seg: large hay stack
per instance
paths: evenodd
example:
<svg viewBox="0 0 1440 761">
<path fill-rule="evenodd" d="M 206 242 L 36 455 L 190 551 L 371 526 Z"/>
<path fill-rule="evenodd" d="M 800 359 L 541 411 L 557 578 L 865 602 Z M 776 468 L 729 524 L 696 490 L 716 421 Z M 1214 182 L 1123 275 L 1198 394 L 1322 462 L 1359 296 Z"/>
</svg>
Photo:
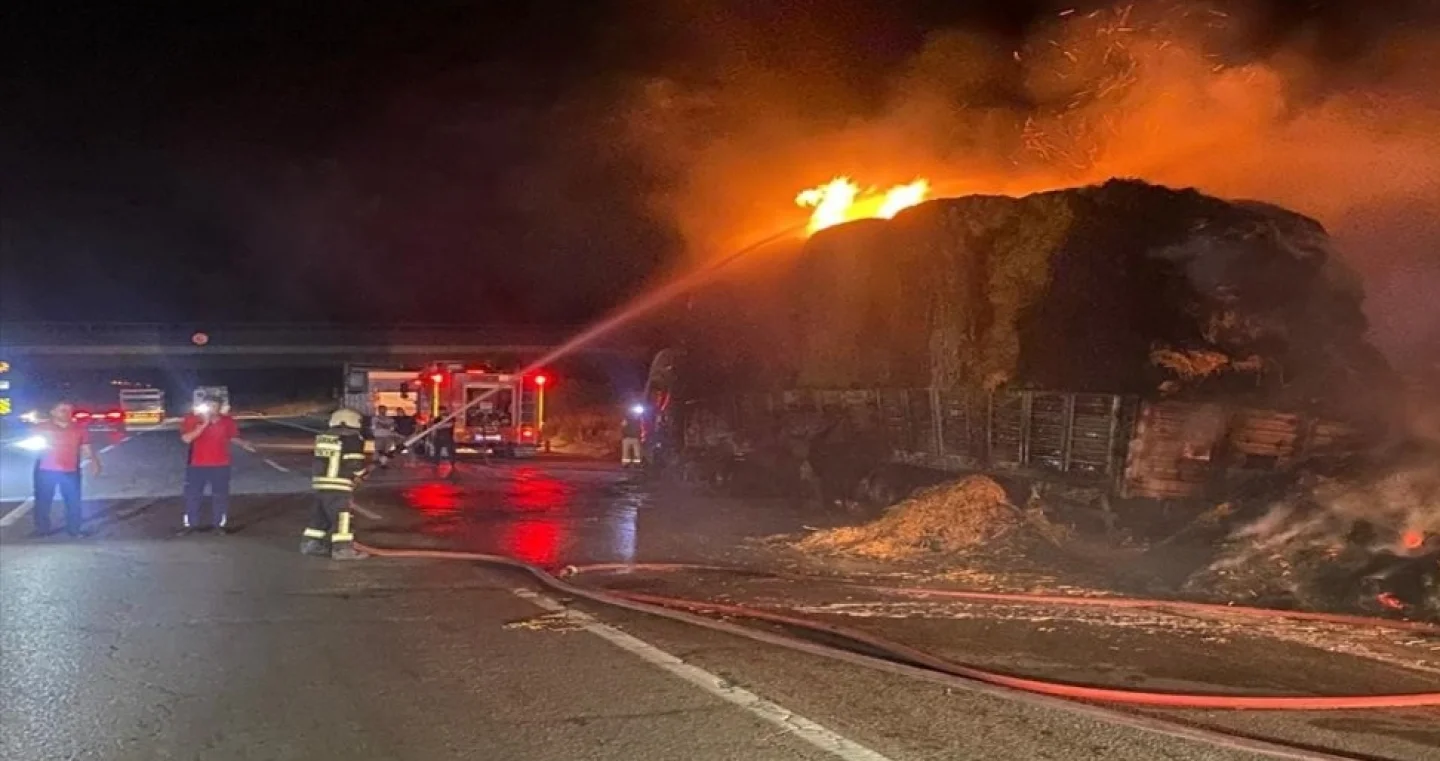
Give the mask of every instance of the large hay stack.
<svg viewBox="0 0 1440 761">
<path fill-rule="evenodd" d="M 750 376 L 767 385 L 838 388 L 891 387 L 1023 387 L 1219 398 L 1293 407 L 1346 408 L 1363 394 L 1394 385 L 1392 372 L 1367 340 L 1360 284 L 1338 261 L 1325 230 L 1313 220 L 1268 204 L 1224 201 L 1192 190 L 1174 190 L 1134 181 L 1114 182 L 1017 198 L 974 196 L 926 202 L 888 221 L 872 220 L 822 230 L 782 265 L 769 264 L 776 281 L 731 284 L 730 299 L 748 288 L 749 305 L 730 311 L 729 326 L 703 322 L 693 345 L 746 343 Z"/>
</svg>

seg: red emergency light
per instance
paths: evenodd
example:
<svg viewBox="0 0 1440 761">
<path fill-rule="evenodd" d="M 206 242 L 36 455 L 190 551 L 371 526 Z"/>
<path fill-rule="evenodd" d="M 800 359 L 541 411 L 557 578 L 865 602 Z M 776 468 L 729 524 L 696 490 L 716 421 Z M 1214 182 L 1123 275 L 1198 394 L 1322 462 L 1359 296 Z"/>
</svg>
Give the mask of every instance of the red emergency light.
<svg viewBox="0 0 1440 761">
<path fill-rule="evenodd" d="M 535 385 L 542 387 L 546 385 L 548 381 L 548 376 L 541 374 L 535 376 L 534 381 Z"/>
<path fill-rule="evenodd" d="M 429 378 L 433 384 L 437 386 L 442 384 L 444 379 L 444 375 L 440 373 L 434 373 L 429 376 Z"/>
</svg>

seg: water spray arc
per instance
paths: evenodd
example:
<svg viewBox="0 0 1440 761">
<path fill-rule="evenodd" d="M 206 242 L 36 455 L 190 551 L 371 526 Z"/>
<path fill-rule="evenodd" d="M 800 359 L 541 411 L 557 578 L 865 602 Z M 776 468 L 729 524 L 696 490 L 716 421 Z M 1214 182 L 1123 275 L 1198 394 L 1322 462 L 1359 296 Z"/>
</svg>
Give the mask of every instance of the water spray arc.
<svg viewBox="0 0 1440 761">
<path fill-rule="evenodd" d="M 526 375 L 536 372 L 589 343 L 603 337 L 682 294 L 702 285 L 739 260 L 764 250 L 772 245 L 797 238 L 806 229 L 804 224 L 787 228 L 704 265 L 642 295 L 624 307 L 575 335 L 559 346 L 519 370 L 517 374 Z M 399 448 L 406 449 L 432 435 L 442 427 L 450 424 L 469 410 L 494 396 L 500 389 L 490 389 L 472 399 L 451 413 L 405 439 Z M 361 473 L 360 482 L 372 472 L 373 468 Z"/>
</svg>

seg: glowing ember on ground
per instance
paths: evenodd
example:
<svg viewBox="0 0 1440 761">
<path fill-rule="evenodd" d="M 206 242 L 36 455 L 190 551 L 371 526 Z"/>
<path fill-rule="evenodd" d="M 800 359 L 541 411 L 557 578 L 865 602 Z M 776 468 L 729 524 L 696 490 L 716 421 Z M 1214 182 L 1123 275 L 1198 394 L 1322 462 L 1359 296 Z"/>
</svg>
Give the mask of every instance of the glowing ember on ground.
<svg viewBox="0 0 1440 761">
<path fill-rule="evenodd" d="M 1407 530 L 1402 536 L 1401 543 L 1404 548 L 1410 550 L 1419 549 L 1424 543 L 1424 534 L 1416 530 Z"/>
<path fill-rule="evenodd" d="M 909 184 L 895 186 L 883 192 L 872 188 L 863 190 L 848 177 L 837 177 L 828 183 L 800 192 L 795 199 L 797 205 L 814 209 L 807 230 L 811 233 L 842 223 L 865 218 L 892 218 L 901 210 L 916 205 L 925 200 L 929 190 L 929 181 L 920 178 Z"/>
</svg>

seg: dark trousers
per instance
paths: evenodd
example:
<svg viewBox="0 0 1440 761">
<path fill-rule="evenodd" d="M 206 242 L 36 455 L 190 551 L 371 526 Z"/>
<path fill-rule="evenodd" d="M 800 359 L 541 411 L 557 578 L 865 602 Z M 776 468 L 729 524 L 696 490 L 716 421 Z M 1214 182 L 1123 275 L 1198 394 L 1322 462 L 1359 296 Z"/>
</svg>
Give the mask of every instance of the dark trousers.
<svg viewBox="0 0 1440 761">
<path fill-rule="evenodd" d="M 224 526 L 226 522 L 230 492 L 231 466 L 188 466 L 185 475 L 184 493 L 186 525 L 190 527 L 198 526 L 202 501 L 207 485 L 212 498 L 212 515 L 216 526 Z"/>
<path fill-rule="evenodd" d="M 34 526 L 37 533 L 48 533 L 51 529 L 51 509 L 56 489 L 60 492 L 64 504 L 66 530 L 73 534 L 80 532 L 83 521 L 81 475 L 79 471 L 50 471 L 36 467 L 34 474 Z"/>
<path fill-rule="evenodd" d="M 306 536 L 312 538 L 328 538 L 338 527 L 338 517 L 341 512 L 349 509 L 351 492 L 318 490 L 314 492 L 312 516 L 307 526 Z"/>
</svg>

